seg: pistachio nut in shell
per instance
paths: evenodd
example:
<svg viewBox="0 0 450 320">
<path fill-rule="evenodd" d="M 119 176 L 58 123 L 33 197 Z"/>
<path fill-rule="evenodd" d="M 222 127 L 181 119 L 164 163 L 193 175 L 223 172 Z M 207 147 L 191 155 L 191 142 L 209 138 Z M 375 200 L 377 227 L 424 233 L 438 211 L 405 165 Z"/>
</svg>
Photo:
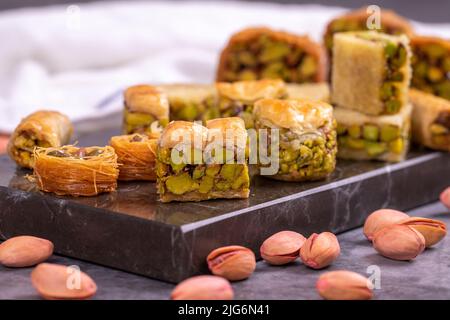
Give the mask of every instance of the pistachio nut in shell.
<svg viewBox="0 0 450 320">
<path fill-rule="evenodd" d="M 218 276 L 206 275 L 202 275 L 189 278 L 179 283 L 174 289 L 171 294 L 171 299 L 174 300 L 232 300 L 234 296 L 233 290 L 229 282 L 224 278 Z"/>
<path fill-rule="evenodd" d="M 53 253 L 54 246 L 52 242 L 48 240 L 31 236 L 17 236 L 7 240 L 0 245 L 0 264 L 9 267 L 27 267 L 36 265 L 48 259 Z"/>
<path fill-rule="evenodd" d="M 447 187 L 440 195 L 440 200 L 446 207 L 450 209 L 450 187 Z"/>
<path fill-rule="evenodd" d="M 421 233 L 425 239 L 425 246 L 428 247 L 432 246 L 440 241 L 445 237 L 447 233 L 446 224 L 441 221 L 432 219 L 417 217 L 412 217 L 400 222 L 400 224 L 409 226 L 413 228 Z"/>
<path fill-rule="evenodd" d="M 308 266 L 314 269 L 320 269 L 328 266 L 339 256 L 340 252 L 340 246 L 337 237 L 332 233 L 328 232 L 324 232 L 319 234 L 313 233 L 306 241 L 303 245 L 300 250 L 300 257 L 303 263 Z"/>
<path fill-rule="evenodd" d="M 379 230 L 385 227 L 399 222 L 410 217 L 407 214 L 400 211 L 389 209 L 381 209 L 375 211 L 369 215 L 365 222 L 363 230 L 365 236 L 371 241 L 373 240 L 373 235 Z"/>
<path fill-rule="evenodd" d="M 207 256 L 207 262 L 209 270 L 215 275 L 223 277 L 231 281 L 243 280 L 247 278 L 252 274 L 256 267 L 256 259 L 254 254 L 250 249 L 240 246 L 227 246 L 225 247 L 221 247 L 214 250 Z"/>
<path fill-rule="evenodd" d="M 304 236 L 299 233 L 291 231 L 282 231 L 272 235 L 264 241 L 260 248 L 260 252 L 261 256 L 264 260 L 270 264 L 275 265 L 283 265 L 294 261 L 298 258 L 300 250 L 306 239 Z"/>
<path fill-rule="evenodd" d="M 385 257 L 396 260 L 411 260 L 418 256 L 425 248 L 425 239 L 422 234 L 410 226 L 397 224 L 383 228 L 374 235 L 373 241 L 373 245 L 376 251 Z"/>
<path fill-rule="evenodd" d="M 60 299 L 78 300 L 91 298 L 96 293 L 97 287 L 94 281 L 85 273 L 74 267 L 47 263 L 42 263 L 35 267 L 31 274 L 31 280 L 34 287 L 43 298 L 51 300 Z"/>
<path fill-rule="evenodd" d="M 322 298 L 329 300 L 370 300 L 373 296 L 372 285 L 368 278 L 366 278 L 358 273 L 342 270 L 324 273 L 320 276 L 316 284 L 317 291 Z"/>
</svg>

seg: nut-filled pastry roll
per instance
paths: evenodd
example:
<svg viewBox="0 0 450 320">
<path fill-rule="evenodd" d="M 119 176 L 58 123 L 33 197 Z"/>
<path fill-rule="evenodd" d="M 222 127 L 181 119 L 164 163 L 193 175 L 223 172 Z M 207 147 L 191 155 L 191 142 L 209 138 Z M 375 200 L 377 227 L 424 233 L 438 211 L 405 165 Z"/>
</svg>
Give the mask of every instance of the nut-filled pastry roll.
<svg viewBox="0 0 450 320">
<path fill-rule="evenodd" d="M 161 202 L 182 201 L 198 201 L 221 198 L 249 198 L 249 178 L 247 162 L 246 147 L 247 134 L 242 119 L 236 118 L 222 118 L 208 121 L 206 127 L 196 123 L 181 121 L 172 121 L 163 132 L 158 142 L 157 159 L 157 187 Z"/>
<path fill-rule="evenodd" d="M 211 119 L 219 117 L 218 111 L 215 105 L 215 86 L 212 84 L 171 84 L 167 85 L 163 85 L 159 86 L 168 96 L 170 107 L 170 120 L 181 120 L 188 121 L 201 120 L 205 121 Z"/>
<path fill-rule="evenodd" d="M 117 187 L 117 180 L 119 173 L 116 155 L 113 148 L 109 146 L 105 147 L 94 147 L 80 148 L 73 146 L 65 146 L 58 148 L 37 148 L 34 153 L 35 161 L 34 174 L 38 188 L 42 191 L 54 193 L 58 195 L 83 196 L 94 196 L 101 193 L 115 191 Z"/>
<path fill-rule="evenodd" d="M 415 89 L 410 89 L 410 100 L 413 106 L 412 127 L 412 132 L 413 140 L 418 143 L 433 149 L 441 150 L 450 152 L 450 101 L 444 99 Z"/>
<path fill-rule="evenodd" d="M 333 19 L 328 23 L 324 36 L 324 43 L 327 50 L 328 56 L 331 59 L 333 47 L 333 37 L 335 33 L 353 31 L 368 31 L 367 22 L 372 22 L 370 19 L 372 13 L 367 11 L 367 6 L 359 9 L 348 12 Z M 405 34 L 409 37 L 413 35 L 414 31 L 412 25 L 405 18 L 400 16 L 393 11 L 382 9 L 380 18 L 380 29 L 372 29 L 372 31 L 376 31 L 388 34 L 395 35 Z"/>
<path fill-rule="evenodd" d="M 348 32 L 334 34 L 333 58 L 332 89 L 332 103 L 340 107 L 352 109 L 371 115 L 392 114 L 398 113 L 408 102 L 408 91 L 411 75 L 410 59 L 411 55 L 407 36 L 392 36 L 376 32 Z"/>
<path fill-rule="evenodd" d="M 225 81 L 252 80 L 268 78 L 275 79 L 279 78 L 287 82 L 301 83 L 308 82 L 320 82 L 325 80 L 326 72 L 326 59 L 324 50 L 320 45 L 313 41 L 307 36 L 302 36 L 281 31 L 275 31 L 271 29 L 263 27 L 255 27 L 242 30 L 232 36 L 221 54 L 216 77 L 217 81 Z"/>
<path fill-rule="evenodd" d="M 309 181 L 323 179 L 335 170 L 336 158 L 336 123 L 333 117 L 333 108 L 325 102 L 300 99 L 279 100 L 275 99 L 264 99 L 256 102 L 253 110 L 256 129 L 267 129 L 267 153 L 272 161 L 278 161 L 278 171 L 272 175 L 266 177 L 287 181 Z M 272 148 L 270 144 L 273 140 L 273 133 L 270 129 L 279 129 L 279 138 L 278 157 L 271 157 Z M 259 150 L 263 147 L 260 141 Z"/>
<path fill-rule="evenodd" d="M 111 137 L 110 144 L 114 149 L 117 154 L 120 174 L 119 175 L 119 180 L 128 181 L 139 180 L 156 181 L 156 159 L 157 139 L 150 139 L 147 135 L 137 134 L 133 134 L 129 135 L 126 135 Z"/>
<path fill-rule="evenodd" d="M 416 37 L 411 38 L 411 48 L 413 52 L 412 65 L 413 71 L 412 82 L 412 86 L 418 89 L 441 97 L 450 100 L 450 40 L 434 37 L 414 36 Z"/>
<path fill-rule="evenodd" d="M 338 136 L 338 158 L 360 160 L 380 160 L 390 162 L 398 162 L 404 160 L 409 148 L 412 109 L 410 103 L 400 111 L 400 113 L 395 115 L 373 116 L 366 115 L 353 110 L 337 107 L 334 110 L 334 115 L 338 124 L 337 130 Z"/>
<path fill-rule="evenodd" d="M 9 141 L 7 149 L 10 157 L 19 165 L 26 168 L 33 168 L 34 164 L 34 149 L 37 147 L 59 147 L 69 143 L 73 131 L 73 127 L 67 116 L 55 111 L 38 111 L 23 119 L 17 127 L 11 137 Z"/>
<path fill-rule="evenodd" d="M 220 114 L 223 117 L 231 117 L 238 116 L 243 119 L 247 128 L 253 128 L 253 105 L 258 100 L 266 98 L 285 98 L 287 95 L 286 87 L 284 82 L 278 79 L 278 80 L 265 79 L 263 80 L 239 81 L 230 83 L 226 82 L 220 82 L 216 84 L 217 94 L 217 103 Z"/>
<path fill-rule="evenodd" d="M 169 118 L 169 103 L 166 94 L 159 88 L 147 85 L 136 85 L 126 89 L 124 93 L 124 134 L 143 133 L 152 136 L 158 136 L 162 129 L 167 125 Z"/>
</svg>

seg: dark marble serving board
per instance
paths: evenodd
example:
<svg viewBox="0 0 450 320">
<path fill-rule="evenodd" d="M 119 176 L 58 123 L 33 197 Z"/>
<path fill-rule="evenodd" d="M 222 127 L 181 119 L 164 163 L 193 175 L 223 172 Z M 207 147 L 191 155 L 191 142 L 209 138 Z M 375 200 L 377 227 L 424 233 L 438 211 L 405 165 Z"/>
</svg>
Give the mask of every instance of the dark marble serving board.
<svg viewBox="0 0 450 320">
<path fill-rule="evenodd" d="M 387 207 L 405 210 L 436 200 L 439 192 L 450 183 L 450 154 L 422 150 L 410 152 L 408 159 L 401 163 L 389 165 L 379 162 L 338 161 L 337 169 L 328 180 L 319 182 L 299 183 L 280 182 L 256 176 L 252 181 L 250 198 L 243 200 L 213 200 L 197 203 L 173 203 L 165 204 L 158 202 L 154 183 L 142 182 L 120 183 L 117 192 L 98 196 L 73 198 L 40 193 L 24 176 L 30 172 L 16 167 L 6 156 L 0 157 L 0 237 L 4 239 L 21 234 L 28 234 L 47 238 L 54 242 L 56 252 L 73 257 L 171 282 L 177 282 L 192 275 L 207 272 L 205 257 L 213 249 L 223 245 L 239 244 L 251 248 L 259 256 L 259 247 L 263 240 L 275 232 L 287 229 L 299 231 L 306 236 L 313 232 L 326 231 L 341 232 L 360 226 L 368 214 L 378 208 Z M 80 145 L 104 145 L 118 130 L 105 128 L 96 133 L 81 133 L 77 138 Z"/>
</svg>

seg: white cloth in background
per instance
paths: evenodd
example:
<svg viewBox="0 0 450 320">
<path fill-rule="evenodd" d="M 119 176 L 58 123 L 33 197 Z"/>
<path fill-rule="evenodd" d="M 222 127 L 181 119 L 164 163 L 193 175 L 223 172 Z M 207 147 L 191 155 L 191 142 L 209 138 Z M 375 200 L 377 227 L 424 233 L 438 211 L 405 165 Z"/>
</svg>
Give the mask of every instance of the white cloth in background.
<svg viewBox="0 0 450 320">
<path fill-rule="evenodd" d="M 24 116 L 38 109 L 46 108 L 60 110 L 76 120 L 88 117 L 96 117 L 121 109 L 121 98 L 119 92 L 126 86 L 139 83 L 195 82 L 213 82 L 219 52 L 233 32 L 247 26 L 264 25 L 297 33 L 308 33 L 315 40 L 320 41 L 326 21 L 346 10 L 340 8 L 311 5 L 289 5 L 224 1 L 220 2 L 205 1 L 201 2 L 145 2 L 123 1 L 82 4 L 75 6 L 58 6 L 7 11 L 0 13 L 0 38 L 2 42 L 0 49 L 0 132 L 10 132 Z M 418 33 L 434 34 L 450 38 L 450 24 L 430 25 L 414 23 Z"/>
</svg>

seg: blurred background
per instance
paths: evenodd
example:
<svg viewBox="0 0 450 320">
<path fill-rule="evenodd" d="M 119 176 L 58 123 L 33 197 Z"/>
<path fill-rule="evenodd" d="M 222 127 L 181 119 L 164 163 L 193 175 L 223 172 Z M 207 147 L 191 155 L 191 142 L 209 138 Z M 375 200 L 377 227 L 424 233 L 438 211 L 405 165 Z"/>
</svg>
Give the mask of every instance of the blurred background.
<svg viewBox="0 0 450 320">
<path fill-rule="evenodd" d="M 213 82 L 218 55 L 231 34 L 247 26 L 263 25 L 300 34 L 306 34 L 320 42 L 326 23 L 332 18 L 350 9 L 373 4 L 392 9 L 411 20 L 418 33 L 434 35 L 450 38 L 450 1 L 409 1 L 405 0 L 389 1 L 330 0 L 312 1 L 303 0 L 257 1 L 161 1 L 126 1 L 14 0 L 0 0 L 0 37 L 2 41 L 0 48 L 0 153 L 4 151 L 8 135 L 25 115 L 42 108 L 59 110 L 69 115 L 72 120 L 106 116 L 121 109 L 121 91 L 126 87 L 138 83 Z"/>
</svg>

